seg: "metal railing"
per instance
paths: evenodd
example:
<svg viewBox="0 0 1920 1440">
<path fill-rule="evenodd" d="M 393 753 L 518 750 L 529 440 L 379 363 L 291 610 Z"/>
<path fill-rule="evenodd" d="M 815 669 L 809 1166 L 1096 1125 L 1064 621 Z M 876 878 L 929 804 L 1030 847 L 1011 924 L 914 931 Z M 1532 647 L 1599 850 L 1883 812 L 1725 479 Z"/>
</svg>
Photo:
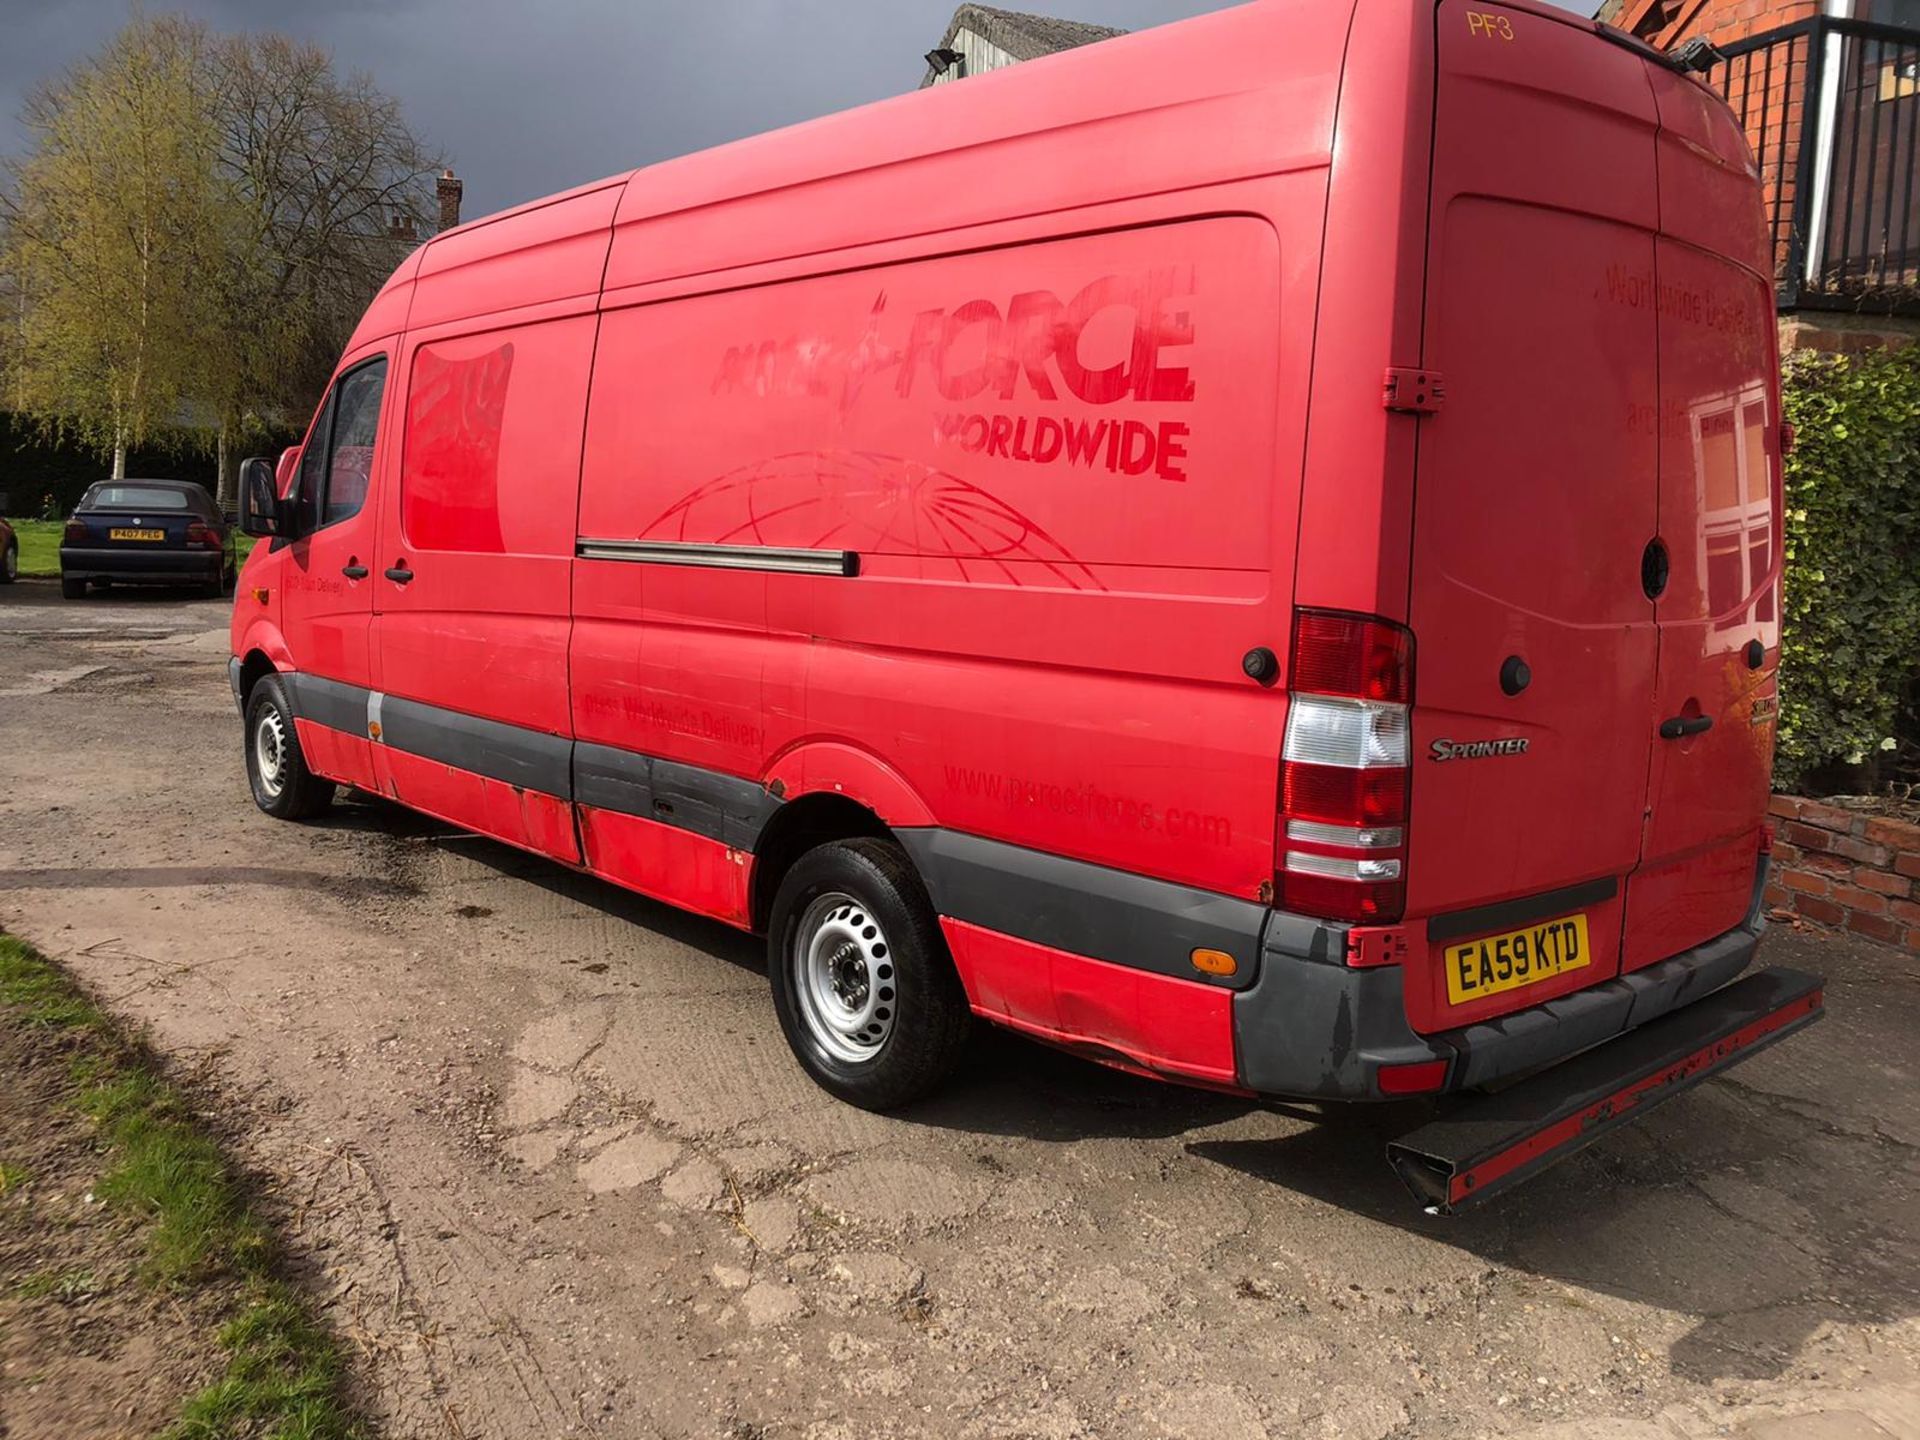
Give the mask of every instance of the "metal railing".
<svg viewBox="0 0 1920 1440">
<path fill-rule="evenodd" d="M 1708 74 L 1745 128 L 1761 171 L 1774 250 L 1780 309 L 1835 309 L 1920 315 L 1920 30 L 1819 16 L 1720 47 L 1726 58 Z"/>
</svg>

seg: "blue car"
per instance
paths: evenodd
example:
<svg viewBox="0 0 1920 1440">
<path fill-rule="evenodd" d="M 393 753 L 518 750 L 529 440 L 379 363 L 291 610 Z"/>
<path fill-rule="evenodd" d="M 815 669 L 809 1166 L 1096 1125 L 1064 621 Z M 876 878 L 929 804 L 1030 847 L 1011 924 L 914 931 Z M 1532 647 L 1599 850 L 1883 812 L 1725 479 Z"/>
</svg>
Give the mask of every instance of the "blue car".
<svg viewBox="0 0 1920 1440">
<path fill-rule="evenodd" d="M 232 585 L 236 570 L 233 532 L 207 491 L 197 483 L 166 480 L 113 480 L 91 485 L 66 523 L 60 550 L 62 595 L 69 600 L 84 597 L 90 584 L 128 584 L 199 585 L 208 596 L 221 596 Z"/>
</svg>

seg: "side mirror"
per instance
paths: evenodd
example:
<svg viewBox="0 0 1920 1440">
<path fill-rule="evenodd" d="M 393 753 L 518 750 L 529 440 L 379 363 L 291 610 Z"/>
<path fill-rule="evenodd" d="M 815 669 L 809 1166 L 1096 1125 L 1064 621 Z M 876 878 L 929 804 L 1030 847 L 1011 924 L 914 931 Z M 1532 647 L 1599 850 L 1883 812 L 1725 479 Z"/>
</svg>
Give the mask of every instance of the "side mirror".
<svg viewBox="0 0 1920 1440">
<path fill-rule="evenodd" d="M 243 461 L 240 472 L 241 503 L 240 524 L 243 532 L 256 538 L 280 537 L 287 533 L 287 509 L 277 493 L 273 462 L 261 457 L 254 457 Z"/>
</svg>

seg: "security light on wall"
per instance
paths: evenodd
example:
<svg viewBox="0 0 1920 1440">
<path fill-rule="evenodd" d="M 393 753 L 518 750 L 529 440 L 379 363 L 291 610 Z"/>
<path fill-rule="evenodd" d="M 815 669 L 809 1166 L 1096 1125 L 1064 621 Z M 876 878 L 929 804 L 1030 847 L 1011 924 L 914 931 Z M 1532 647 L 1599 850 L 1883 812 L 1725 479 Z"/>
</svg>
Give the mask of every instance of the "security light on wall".
<svg viewBox="0 0 1920 1440">
<path fill-rule="evenodd" d="M 954 78 L 965 78 L 965 60 L 961 52 L 947 47 L 931 49 L 925 56 L 926 61 L 936 76 L 945 73 L 951 68 L 954 72 Z"/>
</svg>

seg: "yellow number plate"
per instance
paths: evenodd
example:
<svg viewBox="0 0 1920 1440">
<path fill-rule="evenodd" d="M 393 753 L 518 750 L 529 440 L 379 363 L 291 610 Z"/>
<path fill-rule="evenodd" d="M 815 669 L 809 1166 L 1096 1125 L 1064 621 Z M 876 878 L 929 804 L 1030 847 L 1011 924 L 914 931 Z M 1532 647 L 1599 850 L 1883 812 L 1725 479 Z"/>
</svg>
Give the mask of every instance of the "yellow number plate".
<svg viewBox="0 0 1920 1440">
<path fill-rule="evenodd" d="M 1445 947 L 1445 970 L 1450 1001 L 1455 1006 L 1541 982 L 1591 964 L 1586 915 L 1574 915 Z"/>
<path fill-rule="evenodd" d="M 138 541 L 163 541 L 166 533 L 160 529 L 110 528 L 109 539 L 117 541 L 123 540 Z"/>
</svg>

